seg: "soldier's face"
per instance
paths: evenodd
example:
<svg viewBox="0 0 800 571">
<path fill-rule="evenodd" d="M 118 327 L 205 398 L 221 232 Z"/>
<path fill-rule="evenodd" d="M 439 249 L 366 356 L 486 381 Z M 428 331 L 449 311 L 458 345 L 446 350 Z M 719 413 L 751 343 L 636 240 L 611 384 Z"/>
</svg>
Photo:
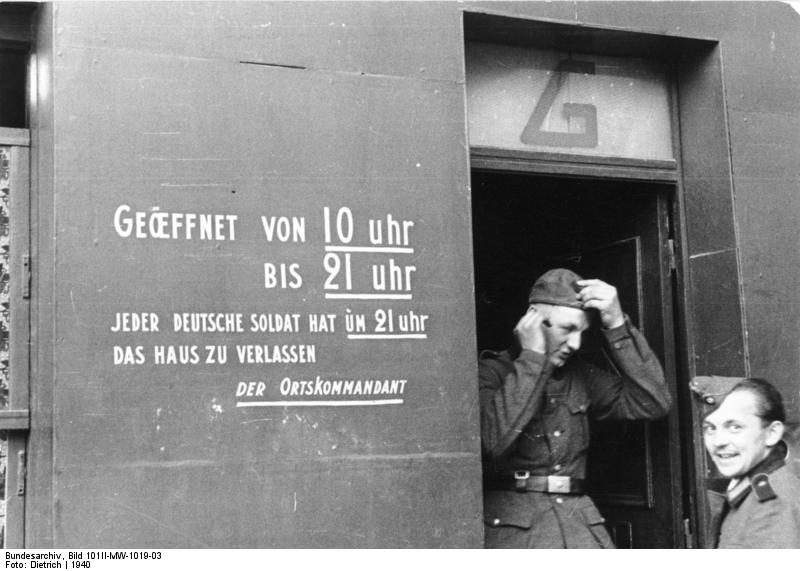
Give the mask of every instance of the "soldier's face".
<svg viewBox="0 0 800 571">
<path fill-rule="evenodd" d="M 770 450 L 780 439 L 783 433 L 783 425 L 779 422 L 765 423 L 757 414 L 757 397 L 749 391 L 741 390 L 728 395 L 718 409 L 707 416 L 703 423 L 703 429 L 705 445 L 715 464 L 724 477 L 737 478 L 743 476 L 768 455 Z"/>
<path fill-rule="evenodd" d="M 545 337 L 547 354 L 550 361 L 555 367 L 560 367 L 566 362 L 568 358 L 580 348 L 582 334 L 589 326 L 589 321 L 585 312 L 580 309 L 562 306 L 551 306 L 546 320 L 550 325 L 544 324 L 543 330 Z"/>
</svg>

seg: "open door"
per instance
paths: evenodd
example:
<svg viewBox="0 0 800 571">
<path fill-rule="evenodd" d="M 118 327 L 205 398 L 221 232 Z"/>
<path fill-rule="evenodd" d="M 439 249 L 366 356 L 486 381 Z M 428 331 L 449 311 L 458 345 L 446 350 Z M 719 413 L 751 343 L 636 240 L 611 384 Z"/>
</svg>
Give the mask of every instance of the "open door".
<svg viewBox="0 0 800 571">
<path fill-rule="evenodd" d="M 675 520 L 680 518 L 679 503 L 680 487 L 673 480 L 669 453 L 669 436 L 664 420 L 657 422 L 591 422 L 592 441 L 589 456 L 587 477 L 592 496 L 606 518 L 608 527 L 618 547 L 673 547 L 680 544 Z M 645 335 L 667 370 L 671 368 L 672 354 L 665 340 L 671 338 L 671 297 L 668 293 L 669 281 L 664 274 L 664 261 L 660 255 L 667 235 L 666 218 L 658 212 L 663 209 L 664 197 L 654 196 L 652 200 L 646 201 L 640 215 L 618 226 L 620 239 L 583 251 L 575 261 L 575 269 L 583 275 L 596 277 L 616 286 L 623 307 L 631 320 Z M 615 366 L 595 335 L 583 343 L 583 357 L 604 368 L 615 370 Z M 673 542 L 664 541 L 673 534 Z"/>
<path fill-rule="evenodd" d="M 513 327 L 525 308 L 528 288 L 539 274 L 553 267 L 569 267 L 584 277 L 604 279 L 618 288 L 623 309 L 641 330 L 662 363 L 671 391 L 675 396 L 674 335 L 669 253 L 669 204 L 671 189 L 669 185 L 547 177 L 485 171 L 473 173 L 473 212 L 479 349 L 500 349 L 510 344 Z M 589 492 L 602 512 L 618 548 L 667 548 L 684 546 L 682 484 L 678 451 L 677 410 L 657 422 L 593 423 L 589 459 Z M 604 354 L 597 330 L 589 329 L 583 342 L 583 357 L 608 368 L 614 365 Z"/>
</svg>

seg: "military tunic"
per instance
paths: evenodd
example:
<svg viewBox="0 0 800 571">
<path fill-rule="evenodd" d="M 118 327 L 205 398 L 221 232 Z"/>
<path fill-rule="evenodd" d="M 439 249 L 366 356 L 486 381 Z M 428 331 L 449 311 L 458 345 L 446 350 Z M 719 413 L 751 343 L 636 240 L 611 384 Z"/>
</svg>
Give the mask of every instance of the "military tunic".
<svg viewBox="0 0 800 571">
<path fill-rule="evenodd" d="M 709 490 L 712 509 L 712 521 L 716 528 L 719 548 L 800 548 L 800 479 L 785 465 L 786 445 L 781 441 L 767 458 L 750 471 L 738 484 L 723 494 Z"/>
<path fill-rule="evenodd" d="M 600 515 L 590 498 L 584 495 L 513 491 L 494 485 L 498 478 L 513 476 L 514 472 L 524 470 L 535 476 L 555 475 L 581 479 L 585 477 L 589 435 L 588 413 L 599 419 L 657 419 L 668 412 L 670 401 L 661 366 L 642 335 L 626 318 L 624 325 L 603 332 L 611 354 L 622 375 L 615 375 L 573 356 L 562 367 L 554 368 L 543 354 L 516 347 L 500 353 L 484 352 L 479 364 L 482 445 L 484 456 L 484 506 L 486 547 L 542 548 L 613 547 Z"/>
</svg>

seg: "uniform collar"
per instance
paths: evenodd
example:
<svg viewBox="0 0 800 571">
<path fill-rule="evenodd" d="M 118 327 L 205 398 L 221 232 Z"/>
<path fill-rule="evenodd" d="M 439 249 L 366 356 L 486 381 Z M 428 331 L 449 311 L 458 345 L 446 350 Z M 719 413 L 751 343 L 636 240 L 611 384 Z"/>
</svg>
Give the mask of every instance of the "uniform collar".
<svg viewBox="0 0 800 571">
<path fill-rule="evenodd" d="M 742 478 L 727 490 L 727 501 L 731 507 L 738 507 L 752 489 L 756 495 L 758 501 L 762 502 L 777 497 L 769 484 L 769 475 L 784 465 L 788 449 L 786 443 L 780 440 L 770 452 L 767 457 L 752 469 Z"/>
<path fill-rule="evenodd" d="M 563 375 L 565 368 L 571 364 L 575 357 L 573 354 L 562 367 L 554 367 L 545 354 L 545 363 L 542 370 L 542 374 L 547 378 L 554 377 L 559 380 Z M 515 361 L 520 356 L 522 349 L 517 339 L 514 340 L 514 341 L 504 352 L 511 361 Z"/>
</svg>

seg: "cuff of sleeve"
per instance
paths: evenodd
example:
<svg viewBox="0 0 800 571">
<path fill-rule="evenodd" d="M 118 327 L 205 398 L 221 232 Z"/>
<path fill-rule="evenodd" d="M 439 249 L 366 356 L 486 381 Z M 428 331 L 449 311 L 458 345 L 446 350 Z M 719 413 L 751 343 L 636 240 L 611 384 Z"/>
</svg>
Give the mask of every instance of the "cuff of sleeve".
<svg viewBox="0 0 800 571">
<path fill-rule="evenodd" d="M 632 326 L 626 313 L 625 319 L 623 324 L 615 328 L 607 330 L 603 329 L 603 333 L 605 336 L 608 343 L 612 344 L 632 336 L 629 327 Z"/>
</svg>

